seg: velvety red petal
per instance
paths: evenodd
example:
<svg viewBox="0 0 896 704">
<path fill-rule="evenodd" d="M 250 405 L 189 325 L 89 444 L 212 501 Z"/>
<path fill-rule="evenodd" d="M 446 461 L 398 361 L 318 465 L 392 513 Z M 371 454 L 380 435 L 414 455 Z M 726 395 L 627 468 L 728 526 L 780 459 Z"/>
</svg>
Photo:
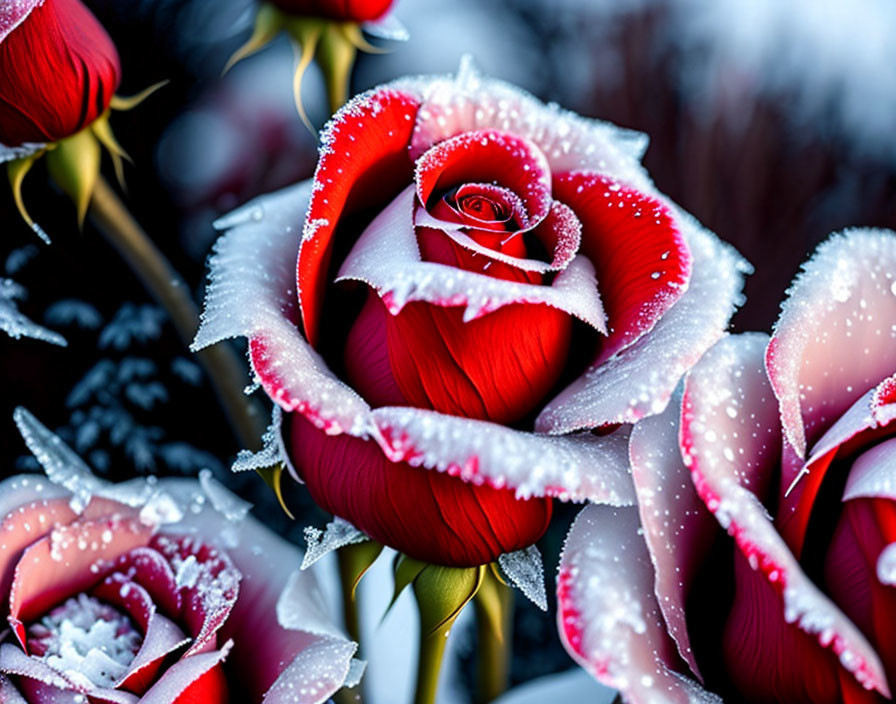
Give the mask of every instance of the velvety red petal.
<svg viewBox="0 0 896 704">
<path fill-rule="evenodd" d="M 390 462 L 374 442 L 344 435 L 330 436 L 318 430 L 299 414 L 292 414 L 289 444 L 292 460 L 317 504 L 326 510 L 349 521 L 373 538 L 419 560 L 451 566 L 475 566 L 494 561 L 500 554 L 524 548 L 538 540 L 546 529 L 551 515 L 551 500 L 545 499 L 517 500 L 512 490 L 473 485 L 448 475 L 403 463 Z"/>
<path fill-rule="evenodd" d="M 173 704 L 225 704 L 230 700 L 227 682 L 223 666 L 219 664 L 209 670 L 179 695 Z"/>
<path fill-rule="evenodd" d="M 386 13 L 392 4 L 393 0 L 269 0 L 276 6 L 286 12 L 294 14 L 315 17 L 324 17 L 342 21 L 364 22 L 378 19 Z"/>
<path fill-rule="evenodd" d="M 601 349 L 600 360 L 605 359 L 632 343 L 651 328 L 684 292 L 690 279 L 691 257 L 686 241 L 668 208 L 655 198 L 616 182 L 610 177 L 593 172 L 573 172 L 555 176 L 553 186 L 553 197 L 571 208 L 582 224 L 581 252 L 588 256 L 595 268 L 610 332 Z"/>
<path fill-rule="evenodd" d="M 26 19 L 0 43 L 0 128 L 0 143 L 11 146 L 27 142 L 52 142 L 72 135 L 104 113 L 120 80 L 120 66 L 117 52 L 110 38 L 98 21 L 80 0 L 48 0 L 33 9 Z"/>
<path fill-rule="evenodd" d="M 308 340 L 315 345 L 319 331 L 320 317 L 335 233 L 341 217 L 352 210 L 387 203 L 413 179 L 413 166 L 406 153 L 419 103 L 413 95 L 390 89 L 383 89 L 357 97 L 338 112 L 321 135 L 321 155 L 314 178 L 314 189 L 306 216 L 304 233 L 299 252 L 297 278 L 303 325 Z"/>
<path fill-rule="evenodd" d="M 462 308 L 446 308 L 421 302 L 409 303 L 396 315 L 392 315 L 375 292 L 369 292 L 367 301 L 348 338 L 345 355 L 348 378 L 372 406 L 393 405 L 408 405 L 460 416 L 502 423 L 511 423 L 527 415 L 556 383 L 566 364 L 571 337 L 572 319 L 567 313 L 545 305 L 509 305 L 478 319 L 464 322 Z"/>
<path fill-rule="evenodd" d="M 228 693 L 221 664 L 230 652 L 231 644 L 227 643 L 222 649 L 183 658 L 169 668 L 144 696 L 140 700 L 140 704 L 225 704 L 228 700 Z"/>
<path fill-rule="evenodd" d="M 545 158 L 533 144 L 518 136 L 497 131 L 475 131 L 457 136 L 435 145 L 418 160 L 416 168 L 416 191 L 421 204 L 428 208 L 434 205 L 433 197 L 439 198 L 448 189 L 476 183 L 493 183 L 509 189 L 522 199 L 526 212 L 526 228 L 535 226 L 544 218 L 552 205 L 550 172 Z"/>
<path fill-rule="evenodd" d="M 18 563 L 10 593 L 10 622 L 23 648 L 27 650 L 24 623 L 32 620 L 60 601 L 87 589 L 103 578 L 119 555 L 139 546 L 147 544 L 154 530 L 133 519 L 108 518 L 100 520 L 84 520 L 71 525 L 57 528 L 24 551 Z"/>
</svg>

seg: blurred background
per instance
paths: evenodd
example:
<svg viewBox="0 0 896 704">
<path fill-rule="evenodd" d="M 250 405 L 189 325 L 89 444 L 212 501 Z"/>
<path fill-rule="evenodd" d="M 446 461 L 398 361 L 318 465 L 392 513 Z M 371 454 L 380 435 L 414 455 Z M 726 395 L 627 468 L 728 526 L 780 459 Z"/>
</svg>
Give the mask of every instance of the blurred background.
<svg viewBox="0 0 896 704">
<path fill-rule="evenodd" d="M 831 232 L 850 226 L 896 227 L 896 5 L 890 0 L 417 0 L 398 0 L 392 13 L 407 27 L 411 39 L 402 43 L 380 42 L 390 53 L 359 56 L 351 87 L 356 92 L 405 74 L 454 72 L 463 53 L 471 53 L 482 71 L 517 84 L 546 101 L 647 133 L 651 142 L 644 161 L 658 187 L 741 251 L 757 269 L 746 285 L 747 303 L 734 319 L 733 330 L 769 330 L 787 286 L 810 251 Z M 12 278 L 29 292 L 19 310 L 68 339 L 68 348 L 0 336 L 3 378 L 0 396 L 0 455 L 4 474 L 32 466 L 11 420 L 12 408 L 23 404 L 72 443 L 99 473 L 120 480 L 134 473 L 193 473 L 203 466 L 255 502 L 285 535 L 300 541 L 302 526 L 326 522 L 296 486 L 287 497 L 300 519 L 292 523 L 277 511 L 261 481 L 251 475 L 231 476 L 227 470 L 237 450 L 204 377 L 154 302 L 89 224 L 79 233 L 72 205 L 50 187 L 39 165 L 27 178 L 24 196 L 32 214 L 55 241 L 46 248 L 19 219 L 7 189 L 0 189 L 0 278 Z M 121 94 L 133 94 L 162 79 L 171 82 L 136 110 L 113 116 L 113 129 L 136 165 L 127 169 L 127 205 L 200 296 L 216 217 L 252 197 L 312 175 L 317 143 L 296 115 L 291 88 L 295 56 L 283 39 L 221 76 L 225 61 L 249 35 L 255 10 L 254 0 L 86 0 L 116 41 L 124 65 Z M 521 604 L 517 615 L 513 679 L 517 682 L 571 666 L 556 637 L 553 618 Z M 550 587 L 562 541 L 575 509 L 566 506 L 542 543 Z M 312 66 L 303 83 L 303 101 L 317 127 L 327 118 L 321 77 Z M 468 668 L 461 666 L 454 675 L 458 701 L 463 701 Z"/>
</svg>

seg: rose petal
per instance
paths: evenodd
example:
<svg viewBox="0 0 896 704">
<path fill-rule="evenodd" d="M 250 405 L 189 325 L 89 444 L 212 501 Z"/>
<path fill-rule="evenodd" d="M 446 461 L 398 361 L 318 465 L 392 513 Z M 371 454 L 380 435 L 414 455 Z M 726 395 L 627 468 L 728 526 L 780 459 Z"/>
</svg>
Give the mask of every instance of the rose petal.
<svg viewBox="0 0 896 704">
<path fill-rule="evenodd" d="M 430 76 L 398 80 L 390 85 L 396 89 L 416 94 L 422 104 L 416 119 L 410 153 L 415 160 L 436 143 L 467 132 L 494 129 L 513 134 L 533 142 L 546 156 L 553 172 L 558 173 L 580 169 L 601 170 L 635 186 L 647 186 L 649 182 L 639 161 L 647 146 L 646 136 L 611 124 L 585 118 L 552 105 L 547 105 L 512 85 L 480 75 L 473 65 L 472 58 L 464 56 L 456 76 Z"/>
<path fill-rule="evenodd" d="M 760 570 L 779 601 L 777 616 L 815 638 L 821 648 L 830 648 L 859 683 L 889 696 L 888 684 L 879 658 L 862 634 L 808 578 L 774 526 L 759 498 L 765 494 L 779 458 L 781 443 L 773 394 L 762 364 L 766 337 L 758 333 L 725 338 L 714 346 L 688 374 L 682 406 L 681 445 L 684 461 L 690 466 L 694 483 L 701 498 L 720 523 L 732 536 L 754 570 Z M 741 593 L 746 601 L 754 591 L 746 590 Z M 788 667 L 786 661 L 778 661 L 780 667 Z M 768 621 L 769 625 L 777 627 L 777 621 Z M 753 583 L 744 578 L 744 585 Z"/>
<path fill-rule="evenodd" d="M 417 195 L 421 204 L 427 209 L 434 193 L 471 183 L 494 183 L 509 189 L 523 200 L 526 212 L 525 230 L 533 227 L 542 221 L 549 211 L 552 202 L 550 170 L 544 156 L 533 143 L 514 134 L 493 130 L 482 130 L 463 133 L 438 143 L 417 159 L 415 178 Z"/>
<path fill-rule="evenodd" d="M 220 226 L 233 228 L 217 242 L 210 264 L 211 274 L 201 326 L 191 349 L 197 350 L 231 337 L 245 336 L 251 339 L 250 351 L 254 369 L 269 396 L 287 411 L 298 410 L 318 424 L 335 432 L 362 433 L 367 424 L 368 407 L 361 397 L 336 377 L 295 327 L 298 316 L 295 302 L 293 265 L 298 246 L 294 225 L 303 217 L 310 193 L 310 183 L 306 182 L 252 202 L 223 220 Z"/>
<path fill-rule="evenodd" d="M 896 234 L 886 230 L 855 229 L 833 236 L 818 248 L 790 289 L 767 352 L 766 361 L 773 387 L 779 400 L 785 435 L 800 457 L 804 457 L 808 447 L 870 387 L 879 383 L 896 368 Z"/>
<path fill-rule="evenodd" d="M 896 438 L 890 438 L 866 451 L 857 458 L 850 471 L 844 491 L 843 500 L 846 501 L 857 498 L 879 498 L 896 499 Z"/>
<path fill-rule="evenodd" d="M 600 331 L 605 332 L 605 318 L 591 264 L 582 256 L 574 258 L 567 268 L 556 276 L 551 286 L 545 286 L 508 281 L 431 262 L 422 261 L 416 241 L 413 224 L 414 190 L 410 186 L 381 211 L 360 237 L 340 268 L 337 280 L 357 280 L 365 283 L 376 291 L 395 315 L 409 302 L 422 301 L 445 307 L 465 306 L 464 321 L 473 320 L 512 303 L 545 304 L 573 315 Z"/>
<path fill-rule="evenodd" d="M 0 43 L 11 32 L 25 20 L 35 7 L 42 4 L 44 0 L 18 0 L 15 2 L 4 2 L 0 7 Z"/>
<path fill-rule="evenodd" d="M 633 423 L 648 415 L 659 413 L 664 409 L 681 377 L 723 333 L 740 297 L 746 265 L 736 252 L 679 212 L 678 217 L 693 259 L 692 272 L 689 288 L 674 306 L 659 320 L 650 333 L 602 364 L 595 365 L 547 404 L 536 420 L 536 430 L 558 434 L 619 423 Z"/>
<path fill-rule="evenodd" d="M 302 319 L 307 339 L 314 345 L 317 339 L 324 289 L 326 285 L 333 240 L 338 222 L 346 211 L 389 201 L 405 186 L 412 181 L 412 163 L 408 158 L 407 149 L 419 103 L 413 94 L 386 86 L 357 96 L 336 113 L 321 134 L 321 154 L 313 180 L 315 186 L 308 208 L 298 259 L 298 293 Z"/>
<path fill-rule="evenodd" d="M 554 197 L 571 208 L 581 221 L 583 230 L 581 249 L 595 267 L 610 328 L 610 336 L 604 341 L 597 363 L 601 363 L 649 331 L 686 290 L 690 279 L 692 260 L 685 238 L 671 212 L 660 200 L 631 188 L 622 186 L 612 178 L 593 172 L 576 172 L 557 175 L 553 185 Z"/>
<path fill-rule="evenodd" d="M 65 598 L 83 591 L 99 581 L 107 573 L 116 557 L 124 552 L 147 543 L 152 535 L 153 529 L 133 519 L 113 517 L 99 520 L 83 520 L 68 526 L 60 526 L 25 550 L 18 563 L 9 595 L 10 612 L 9 620 L 23 648 L 27 650 L 24 622 L 28 622 Z"/>
<path fill-rule="evenodd" d="M 581 512 L 572 527 L 564 545 L 557 580 L 558 626 L 564 645 L 573 658 L 602 683 L 621 690 L 626 701 L 635 704 L 663 701 L 672 704 L 721 703 L 719 698 L 705 691 L 696 683 L 671 670 L 676 660 L 675 645 L 666 633 L 653 590 L 653 571 L 646 545 L 641 537 L 637 509 L 591 505 Z"/>
<path fill-rule="evenodd" d="M 0 675 L 0 701 L 4 704 L 28 704 L 16 687 L 9 678 L 4 675 Z"/>
<path fill-rule="evenodd" d="M 114 566 L 115 572 L 126 574 L 130 580 L 147 591 L 152 601 L 162 612 L 172 618 L 181 612 L 181 595 L 174 572 L 165 558 L 153 549 L 139 547 L 119 557 Z"/>
<path fill-rule="evenodd" d="M 229 654 L 232 645 L 229 641 L 220 649 L 183 658 L 166 670 L 160 679 L 140 698 L 140 704 L 217 704 L 226 700 L 226 689 L 222 689 L 223 684 L 219 675 L 212 675 L 213 679 L 202 679 L 215 670 Z M 191 687 L 200 683 L 201 692 L 189 691 Z"/>
<path fill-rule="evenodd" d="M 514 430 L 505 426 L 412 408 L 387 407 L 376 409 L 372 414 L 380 433 L 377 439 L 386 455 L 394 462 L 405 462 L 458 476 L 465 481 L 515 489 L 517 497 L 551 496 L 570 501 L 591 501 L 616 505 L 630 505 L 635 499 L 630 476 L 627 451 L 629 429 L 623 428 L 600 438 L 589 433 L 556 437 Z"/>
<path fill-rule="evenodd" d="M 292 661 L 265 695 L 262 704 L 317 704 L 327 701 L 330 695 L 341 687 L 347 676 L 352 656 L 357 647 L 354 643 L 336 640 L 321 640 L 303 651 Z"/>
<path fill-rule="evenodd" d="M 686 603 L 699 568 L 707 555 L 719 527 L 698 496 L 689 473 L 682 460 L 678 440 L 680 413 L 680 398 L 676 395 L 662 414 L 640 421 L 632 430 L 629 451 L 641 523 L 655 573 L 654 589 L 658 605 L 671 636 L 677 645 L 679 653 L 701 682 L 702 677 L 690 643 L 687 626 Z"/>
<path fill-rule="evenodd" d="M 803 463 L 794 452 L 786 447 L 781 480 L 781 494 L 776 519 L 779 530 L 796 556 L 801 553 L 815 500 L 828 470 L 835 458 L 849 456 L 856 448 L 866 446 L 876 438 L 891 431 L 885 428 L 894 419 L 888 414 L 891 404 L 881 403 L 890 382 L 888 380 L 864 393 L 828 430 L 815 445 L 808 460 Z"/>
</svg>

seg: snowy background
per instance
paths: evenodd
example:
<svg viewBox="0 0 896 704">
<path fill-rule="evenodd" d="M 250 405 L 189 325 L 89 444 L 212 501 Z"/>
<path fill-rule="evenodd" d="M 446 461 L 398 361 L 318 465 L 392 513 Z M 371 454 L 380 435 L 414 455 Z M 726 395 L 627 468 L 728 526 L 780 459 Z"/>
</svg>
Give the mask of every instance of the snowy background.
<svg viewBox="0 0 896 704">
<path fill-rule="evenodd" d="M 658 186 L 736 247 L 758 268 L 747 284 L 748 304 L 733 321 L 736 330 L 767 329 L 775 318 L 782 293 L 808 252 L 830 232 L 849 225 L 896 227 L 896 40 L 896 4 L 888 0 L 507 0 L 398 0 L 394 11 L 412 35 L 385 55 L 360 57 L 352 88 L 361 90 L 404 74 L 454 71 L 462 54 L 472 53 L 481 69 L 576 111 L 646 132 L 652 140 L 645 161 Z M 162 314 L 89 224 L 79 234 L 71 205 L 48 185 L 39 166 L 25 184 L 25 202 L 55 242 L 47 248 L 18 219 L 10 196 L 0 188 L 0 317 L 21 312 L 50 331 L 50 341 L 0 339 L 4 375 L 0 404 L 0 446 L 6 474 L 31 466 L 11 419 L 13 406 L 25 405 L 67 440 L 101 475 L 119 480 L 137 473 L 195 474 L 201 466 L 257 504 L 266 521 L 296 541 L 307 524 L 322 526 L 326 519 L 297 487 L 288 487 L 288 499 L 300 519 L 290 523 L 273 504 L 262 483 L 251 475 L 231 476 L 226 470 L 239 447 L 231 440 L 208 385 Z M 171 83 L 133 113 L 115 116 L 112 126 L 137 165 L 127 171 L 129 206 L 200 296 L 214 218 L 254 196 L 311 175 L 315 162 L 315 141 L 296 116 L 290 87 L 294 56 L 282 40 L 221 78 L 223 63 L 250 31 L 252 0 L 87 0 L 118 44 L 125 73 L 121 94 L 132 94 L 161 79 Z M 513 680 L 519 682 L 566 669 L 572 664 L 556 637 L 553 614 L 544 615 L 521 602 L 517 613 Z M 466 702 L 473 632 L 461 626 L 455 636 L 458 660 L 447 676 L 453 701 Z M 573 509 L 564 507 L 541 545 L 550 582 Z M 304 102 L 318 125 L 326 118 L 320 77 L 312 68 L 304 81 Z M 400 621 L 389 627 L 400 637 L 411 625 Z M 577 675 L 568 686 L 592 686 Z"/>
</svg>

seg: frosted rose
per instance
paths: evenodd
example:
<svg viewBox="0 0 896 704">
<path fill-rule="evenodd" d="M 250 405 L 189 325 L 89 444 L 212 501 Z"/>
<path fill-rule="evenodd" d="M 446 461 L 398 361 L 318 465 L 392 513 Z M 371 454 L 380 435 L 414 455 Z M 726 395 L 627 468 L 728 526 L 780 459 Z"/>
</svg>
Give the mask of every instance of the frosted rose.
<svg viewBox="0 0 896 704">
<path fill-rule="evenodd" d="M 740 290 L 739 257 L 656 192 L 638 161 L 646 145 L 642 136 L 548 106 L 506 84 L 480 77 L 467 63 L 457 76 L 400 80 L 356 97 L 325 128 L 314 180 L 247 206 L 219 223 L 233 230 L 218 243 L 199 347 L 236 334 L 249 336 L 253 369 L 268 395 L 287 413 L 282 439 L 293 471 L 322 506 L 376 539 L 422 561 L 455 566 L 479 565 L 533 544 L 549 525 L 552 497 L 626 505 L 634 500 L 625 454 L 628 424 L 663 409 L 679 377 L 722 334 Z M 588 431 L 605 427 L 601 438 Z"/>
<path fill-rule="evenodd" d="M 896 671 L 896 641 L 892 638 L 896 577 L 896 271 L 896 232 L 856 229 L 833 237 L 819 248 L 793 284 L 772 337 L 756 333 L 723 338 L 688 372 L 680 404 L 671 404 L 663 415 L 641 422 L 631 434 L 630 452 L 639 508 L 588 507 L 578 519 L 567 542 L 558 579 L 559 623 L 569 651 L 602 682 L 621 689 L 627 702 L 695 702 L 726 701 L 790 704 L 869 704 L 889 700 Z"/>
<path fill-rule="evenodd" d="M 91 476 L 75 455 L 21 409 L 16 417 L 28 442 L 51 476 L 67 489 L 34 475 L 18 475 L 0 483 L 0 588 L 9 626 L 0 645 L 0 701 L 15 704 L 86 702 L 96 704 L 220 704 L 226 702 L 294 704 L 324 702 L 344 683 L 356 648 L 328 619 L 312 572 L 298 572 L 302 554 L 245 513 L 249 506 L 209 478 L 150 482 L 140 479 L 119 485 L 106 484 Z"/>
</svg>

